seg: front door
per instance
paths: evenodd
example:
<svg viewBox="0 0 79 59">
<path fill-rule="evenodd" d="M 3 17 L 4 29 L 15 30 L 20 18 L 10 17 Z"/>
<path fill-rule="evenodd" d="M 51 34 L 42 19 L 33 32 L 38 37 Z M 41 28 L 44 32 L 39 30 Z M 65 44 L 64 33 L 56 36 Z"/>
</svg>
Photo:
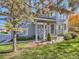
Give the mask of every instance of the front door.
<svg viewBox="0 0 79 59">
<path fill-rule="evenodd" d="M 41 41 L 44 37 L 44 34 L 46 39 L 47 39 L 48 29 L 47 25 L 45 25 L 45 29 L 44 30 L 44 25 L 42 24 L 38 24 L 38 37 Z M 45 30 L 45 34 L 44 32 Z"/>
<path fill-rule="evenodd" d="M 38 26 L 38 39 L 43 39 L 43 26 L 44 25 L 40 24 Z"/>
<path fill-rule="evenodd" d="M 51 34 L 54 35 L 55 35 L 55 24 L 51 24 Z"/>
</svg>

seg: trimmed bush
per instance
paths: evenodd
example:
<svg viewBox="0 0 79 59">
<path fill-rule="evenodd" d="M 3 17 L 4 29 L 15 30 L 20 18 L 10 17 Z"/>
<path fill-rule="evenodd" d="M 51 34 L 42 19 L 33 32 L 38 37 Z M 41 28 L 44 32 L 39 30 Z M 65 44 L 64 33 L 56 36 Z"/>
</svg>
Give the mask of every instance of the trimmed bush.
<svg viewBox="0 0 79 59">
<path fill-rule="evenodd" d="M 51 41 L 51 36 L 49 32 L 47 36 L 47 41 Z"/>
<path fill-rule="evenodd" d="M 28 38 L 23 36 L 18 36 L 17 39 L 17 41 L 22 41 L 33 40 L 35 39 L 35 36 L 29 37 Z M 11 41 L 13 41 L 12 39 Z"/>
<path fill-rule="evenodd" d="M 17 37 L 17 41 L 26 41 L 27 40 L 26 37 Z"/>
<path fill-rule="evenodd" d="M 17 37 L 17 41 L 26 41 L 28 39 L 25 37 Z M 11 43 L 13 40 L 12 38 Z"/>
<path fill-rule="evenodd" d="M 78 34 L 77 34 L 73 32 L 70 32 L 66 34 L 65 33 L 64 38 L 65 40 L 74 39 L 78 37 Z"/>
<path fill-rule="evenodd" d="M 77 34 L 72 32 L 71 34 L 73 39 L 77 38 L 79 36 Z"/>
<path fill-rule="evenodd" d="M 64 35 L 64 40 L 68 40 L 72 39 L 72 35 L 69 33 L 68 33 Z"/>
</svg>

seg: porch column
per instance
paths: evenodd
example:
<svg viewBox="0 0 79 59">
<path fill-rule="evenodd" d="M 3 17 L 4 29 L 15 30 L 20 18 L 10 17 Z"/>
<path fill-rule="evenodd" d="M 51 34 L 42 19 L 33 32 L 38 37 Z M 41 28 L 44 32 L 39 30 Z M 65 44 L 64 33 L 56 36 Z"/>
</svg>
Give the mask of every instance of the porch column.
<svg viewBox="0 0 79 59">
<path fill-rule="evenodd" d="M 38 41 L 38 26 L 36 22 L 35 25 L 35 40 Z"/>
<path fill-rule="evenodd" d="M 66 20 L 66 32 L 68 32 L 69 28 L 68 24 L 68 20 Z"/>
<path fill-rule="evenodd" d="M 43 32 L 44 30 L 43 35 L 43 39 L 45 42 L 46 38 L 46 30 L 45 26 L 47 25 L 43 24 L 43 29 L 44 27 Z"/>
<path fill-rule="evenodd" d="M 56 24 L 54 24 L 54 35 L 56 35 Z"/>
<path fill-rule="evenodd" d="M 48 27 L 48 33 L 51 34 L 51 24 L 49 24 Z"/>
<path fill-rule="evenodd" d="M 56 35 L 57 37 L 59 32 L 58 28 L 58 24 L 56 24 Z"/>
</svg>

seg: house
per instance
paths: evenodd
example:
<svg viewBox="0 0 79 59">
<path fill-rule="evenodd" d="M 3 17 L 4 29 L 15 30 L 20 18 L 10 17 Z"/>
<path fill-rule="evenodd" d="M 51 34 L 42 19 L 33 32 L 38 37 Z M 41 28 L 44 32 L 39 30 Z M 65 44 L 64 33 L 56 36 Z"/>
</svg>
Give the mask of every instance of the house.
<svg viewBox="0 0 79 59">
<path fill-rule="evenodd" d="M 23 28 L 23 31 L 18 33 L 19 36 L 31 37 L 35 36 L 35 39 L 36 41 L 41 40 L 47 40 L 47 36 L 49 32 L 51 35 L 51 36 L 55 36 L 56 37 L 63 34 L 68 32 L 68 20 L 65 20 L 69 17 L 68 16 L 63 14 L 61 15 L 57 12 L 55 15 L 55 16 L 50 15 L 52 16 L 42 15 L 39 17 L 34 19 L 37 21 L 33 22 L 29 20 L 25 21 L 23 21 L 23 25 L 22 23 L 21 27 L 18 28 Z M 30 1 L 31 0 L 26 0 L 28 4 L 31 4 Z M 33 11 L 35 11 L 34 9 Z M 2 13 L 1 15 L 3 15 Z M 29 8 L 29 10 L 30 10 L 30 9 Z M 6 15 L 5 14 L 5 16 L 6 16 Z M 66 18 L 66 16 L 67 16 L 67 17 Z"/>
<path fill-rule="evenodd" d="M 61 20 L 59 18 L 59 20 L 53 17 L 54 16 L 47 17 L 49 16 L 42 16 L 44 15 L 41 16 L 37 18 L 34 19 L 36 20 L 33 24 L 33 22 L 29 20 L 25 22 L 24 20 L 24 22 L 26 23 L 22 24 L 21 28 L 24 28 L 25 30 L 23 32 L 19 33 L 19 36 L 31 37 L 35 36 L 35 40 L 37 41 L 40 40 L 45 40 L 43 41 L 47 40 L 47 36 L 49 32 L 51 35 L 51 36 L 55 36 L 56 37 L 60 35 L 64 35 L 63 34 L 68 32 L 68 20 L 63 20 L 65 19 Z"/>
<path fill-rule="evenodd" d="M 68 32 L 68 22 L 67 18 L 68 20 L 68 15 L 64 14 L 61 15 L 60 13 L 53 11 L 55 12 L 51 11 L 54 12 L 49 16 L 43 14 L 39 17 L 34 19 L 37 20 L 33 23 L 32 21 L 25 21 L 27 22 L 23 21 L 25 22 L 21 27 L 26 29 L 21 33 L 18 34 L 21 36 L 30 37 L 35 36 L 35 39 L 36 41 L 41 39 L 42 40 L 46 40 L 47 38 L 48 33 L 52 34 L 51 35 L 51 36 L 55 36 L 56 37 L 60 35 L 64 35 L 63 34 Z M 30 6 L 32 2 L 32 6 L 34 7 L 34 3 L 39 2 L 36 0 L 27 0 L 27 1 Z M 37 11 L 34 9 L 33 9 L 32 8 L 33 12 Z M 53 0 L 51 0 L 51 1 L 52 1 Z M 31 2 L 31 3 L 30 4 L 30 2 Z M 63 5 L 64 5 L 64 4 L 63 3 Z M 68 6 L 67 5 L 67 7 L 68 7 Z M 42 8 L 43 8 L 43 7 L 42 6 Z M 53 16 L 53 14 L 54 14 L 54 15 Z"/>
<path fill-rule="evenodd" d="M 68 20 L 62 20 L 57 17 L 49 16 L 51 17 L 45 16 L 41 15 L 43 16 L 41 16 L 37 18 L 34 19 L 37 21 L 33 22 L 31 20 L 23 21 L 23 25 L 22 23 L 21 27 L 18 27 L 22 29 L 22 32 L 19 32 L 18 35 L 21 36 L 28 38 L 31 37 L 35 36 L 35 39 L 34 37 L 35 41 L 42 40 L 44 41 L 48 39 L 47 38 L 48 33 L 50 33 L 52 37 L 58 37 L 59 35 L 63 35 L 63 34 L 68 32 Z M 0 41 L 1 43 L 3 39 L 4 40 L 6 41 L 2 43 L 4 43 L 10 41 L 12 38 L 11 39 L 12 35 L 10 34 L 5 35 L 7 36 L 1 36 L 3 35 L 0 36 L 2 39 Z M 6 39 L 4 38 L 9 37 Z M 62 17 L 61 16 L 61 18 L 62 18 Z M 58 21 L 58 19 L 59 19 L 59 20 Z M 8 40 L 8 38 L 9 38 L 9 39 Z"/>
</svg>

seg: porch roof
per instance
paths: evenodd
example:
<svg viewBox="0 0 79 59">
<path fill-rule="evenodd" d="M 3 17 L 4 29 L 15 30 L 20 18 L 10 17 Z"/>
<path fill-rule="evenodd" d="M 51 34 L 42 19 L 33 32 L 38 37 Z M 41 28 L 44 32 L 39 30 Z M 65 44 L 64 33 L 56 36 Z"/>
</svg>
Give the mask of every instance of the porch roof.
<svg viewBox="0 0 79 59">
<path fill-rule="evenodd" d="M 36 18 L 37 22 L 56 22 L 56 19 L 52 17 L 40 17 Z"/>
</svg>

